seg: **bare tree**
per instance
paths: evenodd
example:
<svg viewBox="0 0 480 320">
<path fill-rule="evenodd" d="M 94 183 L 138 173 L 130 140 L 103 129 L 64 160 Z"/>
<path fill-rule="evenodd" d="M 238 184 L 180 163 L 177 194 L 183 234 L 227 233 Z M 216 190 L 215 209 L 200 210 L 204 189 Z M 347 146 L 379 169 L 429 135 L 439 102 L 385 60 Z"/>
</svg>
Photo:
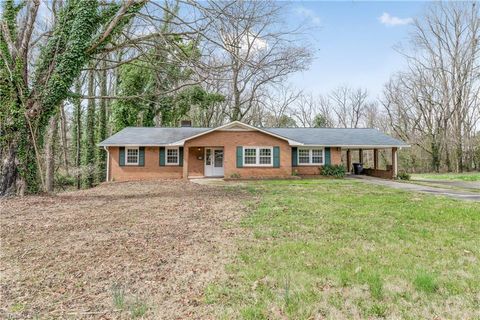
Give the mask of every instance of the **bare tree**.
<svg viewBox="0 0 480 320">
<path fill-rule="evenodd" d="M 478 5 L 474 2 L 445 3 L 439 2 L 430 5 L 424 17 L 415 20 L 409 49 L 399 49 L 408 62 L 408 70 L 393 77 L 385 88 L 383 103 L 388 113 L 392 128 L 399 136 L 416 145 L 429 154 L 432 169 L 439 172 L 442 162 L 450 171 L 453 160 L 457 171 L 462 171 L 468 157 L 469 167 L 473 166 L 473 145 L 472 141 L 479 122 L 480 58 L 479 54 L 480 20 Z M 456 158 L 451 158 L 452 153 Z"/>
<path fill-rule="evenodd" d="M 355 89 L 345 86 L 340 86 L 332 91 L 330 98 L 332 101 L 333 109 L 338 121 L 339 126 L 346 128 L 356 128 L 363 125 L 362 120 L 364 119 L 367 106 L 367 102 L 368 94 L 366 89 L 360 89 L 362 88 Z"/>
<path fill-rule="evenodd" d="M 287 75 L 305 69 L 311 61 L 312 55 L 305 43 L 300 43 L 299 29 L 288 29 L 282 21 L 281 7 L 274 1 L 239 1 L 217 2 L 212 1 L 209 8 L 210 14 L 215 16 L 208 37 L 212 46 L 212 57 L 219 63 L 217 76 L 225 80 L 228 84 L 228 90 L 225 95 L 230 106 L 229 115 L 230 120 L 243 120 L 259 100 L 266 87 L 281 83 Z"/>
</svg>

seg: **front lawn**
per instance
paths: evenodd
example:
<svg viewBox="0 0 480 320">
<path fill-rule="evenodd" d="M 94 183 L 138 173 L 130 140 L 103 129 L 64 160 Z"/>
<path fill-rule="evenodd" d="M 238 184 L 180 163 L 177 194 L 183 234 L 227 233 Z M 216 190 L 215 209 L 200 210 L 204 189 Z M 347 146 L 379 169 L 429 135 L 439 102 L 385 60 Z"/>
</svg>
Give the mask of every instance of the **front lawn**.
<svg viewBox="0 0 480 320">
<path fill-rule="evenodd" d="M 438 174 L 434 173 L 422 174 L 412 174 L 412 179 L 444 180 L 455 181 L 480 181 L 480 172 L 471 172 L 469 173 L 444 173 Z"/>
<path fill-rule="evenodd" d="M 252 202 L 250 212 L 242 221 L 242 226 L 250 232 L 250 238 L 238 238 L 239 249 L 236 260 L 226 268 L 230 276 L 228 281 L 213 283 L 206 288 L 206 302 L 215 306 L 220 316 L 226 318 L 262 319 L 365 318 L 380 317 L 413 319 L 422 318 L 452 318 L 463 319 L 480 317 L 480 239 L 480 204 L 473 202 L 464 202 L 420 194 L 415 194 L 349 180 L 302 180 L 298 181 L 270 181 L 249 184 L 250 191 L 257 196 L 257 202 Z"/>
</svg>

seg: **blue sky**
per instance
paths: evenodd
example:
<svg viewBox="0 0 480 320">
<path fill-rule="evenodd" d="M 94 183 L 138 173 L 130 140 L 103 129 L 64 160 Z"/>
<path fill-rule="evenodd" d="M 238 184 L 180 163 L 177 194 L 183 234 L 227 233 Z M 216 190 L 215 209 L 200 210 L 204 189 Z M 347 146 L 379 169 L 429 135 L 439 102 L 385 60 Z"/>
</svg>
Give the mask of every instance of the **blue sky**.
<svg viewBox="0 0 480 320">
<path fill-rule="evenodd" d="M 343 2 L 293 2 L 288 6 L 288 19 L 293 19 L 292 23 L 308 23 L 311 28 L 308 33 L 314 47 L 316 58 L 309 70 L 292 76 L 290 80 L 295 87 L 314 94 L 325 93 L 342 84 L 366 88 L 374 98 L 381 93 L 383 85 L 392 73 L 401 70 L 404 66 L 404 60 L 399 53 L 394 50 L 394 46 L 401 43 L 408 44 L 407 40 L 411 27 L 410 23 L 412 18 L 421 16 L 427 2 L 370 2 L 347 1 Z"/>
</svg>

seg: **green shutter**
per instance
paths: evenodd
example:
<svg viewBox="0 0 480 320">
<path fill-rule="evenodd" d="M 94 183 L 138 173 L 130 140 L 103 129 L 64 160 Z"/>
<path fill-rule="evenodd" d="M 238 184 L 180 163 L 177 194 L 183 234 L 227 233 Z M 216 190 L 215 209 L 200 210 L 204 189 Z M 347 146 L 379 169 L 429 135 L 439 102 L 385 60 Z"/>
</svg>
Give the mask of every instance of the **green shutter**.
<svg viewBox="0 0 480 320">
<path fill-rule="evenodd" d="M 236 164 L 237 168 L 242 168 L 243 166 L 243 147 L 241 146 L 237 146 L 236 153 Z"/>
<path fill-rule="evenodd" d="M 120 147 L 119 150 L 119 165 L 121 166 L 125 166 L 125 147 Z"/>
<path fill-rule="evenodd" d="M 297 167 L 298 165 L 298 148 L 296 147 L 292 147 L 292 167 Z"/>
<path fill-rule="evenodd" d="M 273 167 L 275 168 L 279 168 L 280 166 L 280 148 L 278 146 L 274 146 L 273 149 Z"/>
<path fill-rule="evenodd" d="M 137 165 L 141 166 L 144 166 L 145 164 L 145 147 L 139 147 L 139 164 Z"/>
<path fill-rule="evenodd" d="M 325 163 L 326 165 L 330 165 L 331 163 L 330 148 L 331 147 L 326 147 L 325 150 Z"/>
<path fill-rule="evenodd" d="M 183 166 L 183 149 L 184 149 L 183 147 L 179 147 L 179 166 Z"/>
<path fill-rule="evenodd" d="M 161 166 L 165 166 L 165 147 L 160 147 L 159 150 L 159 165 Z"/>
</svg>

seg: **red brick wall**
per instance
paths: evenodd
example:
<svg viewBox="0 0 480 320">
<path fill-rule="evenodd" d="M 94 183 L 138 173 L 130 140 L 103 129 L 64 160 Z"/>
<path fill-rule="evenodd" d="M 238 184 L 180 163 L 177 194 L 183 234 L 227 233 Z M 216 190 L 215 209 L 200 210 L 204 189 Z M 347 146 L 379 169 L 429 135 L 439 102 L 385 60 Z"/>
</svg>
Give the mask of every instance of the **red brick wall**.
<svg viewBox="0 0 480 320">
<path fill-rule="evenodd" d="M 110 172 L 109 176 L 111 181 L 147 180 L 151 179 L 168 178 L 182 178 L 182 167 L 178 166 L 159 166 L 159 147 L 145 147 L 145 166 L 119 166 L 119 147 L 109 147 L 110 158 L 109 169 Z"/>
<path fill-rule="evenodd" d="M 291 149 L 287 141 L 256 131 L 216 131 L 185 142 L 185 150 L 192 150 L 191 147 L 224 147 L 224 177 L 229 178 L 234 174 L 239 174 L 241 178 L 257 178 L 280 177 L 291 177 Z M 236 146 L 280 146 L 280 168 L 264 167 L 250 167 L 236 168 Z M 185 167 L 184 177 L 187 173 Z"/>
<path fill-rule="evenodd" d="M 320 174 L 320 170 L 322 166 L 314 166 L 310 165 L 306 166 L 302 166 L 298 166 L 291 169 L 299 175 L 318 175 Z M 332 165 L 341 164 L 341 148 L 334 147 L 330 147 L 330 155 L 331 163 Z"/>
</svg>

